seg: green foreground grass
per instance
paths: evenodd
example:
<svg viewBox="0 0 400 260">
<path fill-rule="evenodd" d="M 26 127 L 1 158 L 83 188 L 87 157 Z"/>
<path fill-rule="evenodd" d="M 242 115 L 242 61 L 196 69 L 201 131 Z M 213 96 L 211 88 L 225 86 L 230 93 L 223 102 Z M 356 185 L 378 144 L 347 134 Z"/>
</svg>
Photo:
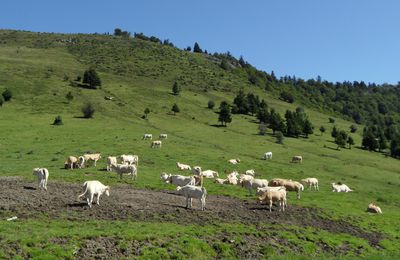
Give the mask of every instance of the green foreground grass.
<svg viewBox="0 0 400 260">
<path fill-rule="evenodd" d="M 334 234 L 292 226 L 273 235 L 290 242 L 282 246 L 268 241 L 255 248 L 267 256 L 285 256 L 289 258 L 314 257 L 333 257 L 323 252 L 312 241 L 322 241 L 329 246 L 336 247 L 346 242 L 350 244 L 349 257 L 356 255 L 367 256 L 385 255 L 389 258 L 399 255 L 400 213 L 399 209 L 400 161 L 375 153 L 371 153 L 358 148 L 337 150 L 329 133 L 333 125 L 327 123 L 329 115 L 305 109 L 317 131 L 307 139 L 284 138 L 284 145 L 276 144 L 271 132 L 264 136 L 257 135 L 257 125 L 250 116 L 233 116 L 233 122 L 226 128 L 216 127 L 218 114 L 206 107 L 208 100 L 232 100 L 235 94 L 219 88 L 202 90 L 201 76 L 184 68 L 189 66 L 207 75 L 225 73 L 219 86 L 231 86 L 238 76 L 219 71 L 218 67 L 199 55 L 183 53 L 169 47 L 156 47 L 138 40 L 129 72 L 116 73 L 117 68 L 106 69 L 106 64 L 119 64 L 111 61 L 104 62 L 100 75 L 104 84 L 101 89 L 91 90 L 72 87 L 63 79 L 66 74 L 72 78 L 87 69 L 87 57 L 77 57 L 61 45 L 50 48 L 36 48 L 20 42 L 0 45 L 0 89 L 7 87 L 13 90 L 14 98 L 0 109 L 0 176 L 20 176 L 33 182 L 32 167 L 47 167 L 50 172 L 50 181 L 78 182 L 95 179 L 112 186 L 127 182 L 134 188 L 159 189 L 174 189 L 159 180 L 160 172 L 177 173 L 175 162 L 180 162 L 218 171 L 224 178 L 224 170 L 239 170 L 255 169 L 261 178 L 269 179 L 279 177 L 297 180 L 307 177 L 317 177 L 320 181 L 320 192 L 305 191 L 301 200 L 296 200 L 293 194 L 289 194 L 289 204 L 322 209 L 327 218 L 342 219 L 364 229 L 383 233 L 386 238 L 379 243 L 383 250 L 372 249 L 365 240 L 345 234 Z M 6 258 L 14 254 L 39 258 L 74 258 L 74 253 L 86 240 L 98 237 L 116 237 L 120 247 L 129 247 L 132 240 L 152 242 L 142 244 L 140 254 L 143 258 L 181 258 L 244 257 L 237 254 L 239 245 L 220 240 L 220 234 L 228 233 L 235 241 L 250 242 L 243 238 L 253 236 L 268 237 L 273 226 L 265 222 L 265 227 L 243 226 L 238 223 L 222 223 L 217 226 L 180 226 L 170 223 L 139 223 L 134 221 L 114 222 L 71 222 L 64 219 L 47 219 L 43 215 L 39 219 L 18 221 L 14 223 L 0 222 L 0 244 L 3 249 L 0 256 Z M 138 181 L 120 180 L 114 174 L 103 171 L 107 155 L 138 154 L 140 158 Z M 61 169 L 68 155 L 79 155 L 89 151 L 101 152 L 103 158 L 97 167 L 71 171 Z M 255 199 L 240 187 L 217 185 L 206 179 L 205 186 L 209 194 L 221 194 L 243 199 Z M 273 98 L 273 94 L 242 84 L 243 89 L 258 94 L 281 113 L 288 109 L 294 110 L 298 104 L 287 104 Z M 148 141 L 141 140 L 143 133 L 152 133 L 155 137 L 162 133 L 169 134 L 161 149 L 151 149 Z M 178 97 L 170 94 L 173 80 L 184 74 L 187 86 Z M 354 190 L 353 194 L 338 194 L 330 192 L 330 182 L 344 182 Z M 96 104 L 94 119 L 81 119 L 80 107 L 89 100 Z M 365 212 L 366 206 L 375 200 L 383 210 L 383 215 L 372 215 Z M 293 164 L 288 161 L 294 155 L 303 155 L 304 164 Z M 335 126 L 347 130 L 351 123 L 337 118 Z M 168 113 L 175 102 L 183 111 L 174 116 Z M 260 160 L 261 155 L 268 151 L 273 151 L 273 159 L 269 161 Z M 58 114 L 63 118 L 64 126 L 50 125 Z M 242 163 L 237 166 L 227 164 L 229 158 L 240 158 Z M 147 120 L 140 118 L 146 106 L 152 110 Z M 75 98 L 68 103 L 64 96 L 71 90 Z M 323 124 L 328 130 L 322 137 L 317 130 Z M 301 252 L 291 252 L 290 243 L 297 244 Z M 360 129 L 354 136 L 357 146 L 361 142 Z M 116 96 L 116 101 L 104 101 L 104 95 Z M 65 245 L 50 242 L 59 238 L 65 238 Z M 157 64 L 158 59 L 166 67 L 167 71 Z M 189 65 L 181 65 L 178 61 L 189 61 Z M 112 57 L 103 53 L 106 60 Z"/>
</svg>

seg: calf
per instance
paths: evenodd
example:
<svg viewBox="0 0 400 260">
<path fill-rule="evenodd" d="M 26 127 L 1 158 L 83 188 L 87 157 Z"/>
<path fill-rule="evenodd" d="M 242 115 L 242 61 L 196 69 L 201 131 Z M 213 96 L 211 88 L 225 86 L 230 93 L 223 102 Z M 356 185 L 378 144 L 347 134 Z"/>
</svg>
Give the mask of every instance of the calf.
<svg viewBox="0 0 400 260">
<path fill-rule="evenodd" d="M 206 198 L 207 193 L 205 188 L 203 187 L 199 187 L 191 185 L 186 185 L 182 187 L 180 186 L 179 185 L 176 189 L 180 195 L 184 196 L 186 199 L 186 208 L 192 208 L 192 198 L 199 199 L 201 203 L 201 210 L 203 211 L 205 210 Z"/>
<path fill-rule="evenodd" d="M 49 173 L 49 171 L 45 168 L 34 168 L 33 171 L 33 175 L 37 176 L 38 180 L 39 189 L 43 189 L 47 191 L 47 184 Z"/>
</svg>

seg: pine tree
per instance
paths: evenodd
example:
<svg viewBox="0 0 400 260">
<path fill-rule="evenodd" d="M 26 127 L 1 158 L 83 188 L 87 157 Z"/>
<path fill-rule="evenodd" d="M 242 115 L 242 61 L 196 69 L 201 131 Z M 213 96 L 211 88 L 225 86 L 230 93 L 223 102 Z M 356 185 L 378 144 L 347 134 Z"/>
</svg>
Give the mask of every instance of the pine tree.
<svg viewBox="0 0 400 260">
<path fill-rule="evenodd" d="M 179 95 L 179 94 L 181 90 L 177 82 L 174 82 L 174 84 L 172 88 L 172 91 L 174 95 Z"/>
<path fill-rule="evenodd" d="M 347 142 L 349 146 L 349 149 L 351 149 L 351 146 L 355 144 L 354 139 L 350 136 L 348 136 Z"/>
<path fill-rule="evenodd" d="M 196 53 L 202 53 L 203 52 L 198 43 L 196 41 L 193 48 L 193 52 Z"/>
<path fill-rule="evenodd" d="M 304 134 L 307 139 L 309 134 L 313 134 L 313 126 L 311 122 L 307 119 L 304 121 L 303 130 L 303 134 Z"/>
<path fill-rule="evenodd" d="M 347 140 L 348 136 L 346 132 L 343 130 L 341 130 L 341 132 L 340 130 L 335 138 L 335 142 L 338 146 L 337 149 L 339 150 L 340 147 L 345 147 Z"/>
<path fill-rule="evenodd" d="M 246 97 L 242 89 L 240 89 L 239 92 L 235 98 L 233 102 L 235 106 L 232 112 L 234 113 L 241 114 L 247 114 L 248 112 L 248 105 Z"/>
<path fill-rule="evenodd" d="M 174 115 L 177 115 L 175 114 L 180 112 L 180 110 L 177 104 L 176 103 L 172 106 L 171 111 L 173 111 Z"/>
<path fill-rule="evenodd" d="M 335 125 L 332 130 L 331 135 L 333 138 L 336 138 L 338 134 L 338 131 Z"/>
<path fill-rule="evenodd" d="M 150 113 L 150 109 L 149 108 L 145 108 L 144 113 L 144 117 L 147 118 L 149 113 Z"/>
<path fill-rule="evenodd" d="M 321 133 L 321 137 L 323 134 L 326 130 L 324 126 L 321 126 L 319 129 Z"/>
<path fill-rule="evenodd" d="M 275 110 L 273 109 L 271 109 L 270 116 L 270 127 L 273 131 L 273 133 L 274 135 L 276 131 L 283 132 L 285 129 L 285 125 L 284 121 L 280 115 L 279 113 L 275 112 Z"/>
</svg>

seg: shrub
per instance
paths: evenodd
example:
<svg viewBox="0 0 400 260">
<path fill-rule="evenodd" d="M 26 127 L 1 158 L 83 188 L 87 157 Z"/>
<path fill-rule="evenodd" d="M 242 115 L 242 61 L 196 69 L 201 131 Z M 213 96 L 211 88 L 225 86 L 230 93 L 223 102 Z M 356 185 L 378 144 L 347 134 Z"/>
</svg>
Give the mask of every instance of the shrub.
<svg viewBox="0 0 400 260">
<path fill-rule="evenodd" d="M 208 107 L 209 109 L 213 109 L 215 106 L 215 102 L 211 100 L 209 101 L 208 102 Z"/>
<path fill-rule="evenodd" d="M 11 99 L 13 95 L 11 91 L 12 90 L 6 89 L 7 90 L 3 91 L 2 95 L 5 101 L 7 101 L 11 100 Z"/>
<path fill-rule="evenodd" d="M 66 98 L 69 102 L 73 100 L 74 97 L 72 93 L 70 92 L 69 91 L 66 95 Z"/>
<path fill-rule="evenodd" d="M 58 117 L 55 117 L 53 124 L 54 125 L 63 125 L 62 119 L 61 116 L 56 116 Z"/>
<path fill-rule="evenodd" d="M 289 103 L 293 103 L 295 100 L 293 95 L 291 95 L 293 94 L 287 91 L 282 91 L 280 94 L 280 99 Z"/>
<path fill-rule="evenodd" d="M 1 94 L 0 96 L 0 106 L 2 106 L 5 101 L 3 96 Z"/>
<path fill-rule="evenodd" d="M 329 122 L 330 123 L 335 123 L 335 119 L 330 117 L 328 118 Z"/>
<path fill-rule="evenodd" d="M 147 118 L 148 114 L 150 113 L 150 109 L 148 108 L 147 107 L 144 111 L 144 113 L 143 118 Z"/>
<path fill-rule="evenodd" d="M 268 126 L 264 123 L 262 121 L 259 125 L 259 134 L 261 135 L 265 135 L 267 127 Z"/>
<path fill-rule="evenodd" d="M 172 106 L 171 111 L 172 111 L 174 112 L 174 116 L 175 114 L 180 112 L 180 110 L 177 104 L 176 103 Z"/>
<path fill-rule="evenodd" d="M 276 137 L 276 143 L 281 144 L 283 144 L 283 141 L 284 137 L 282 132 L 278 131 L 275 133 Z"/>
<path fill-rule="evenodd" d="M 90 102 L 87 103 L 83 106 L 81 110 L 83 114 L 84 118 L 92 118 L 95 111 L 95 109 L 92 103 Z"/>
<path fill-rule="evenodd" d="M 181 90 L 177 82 L 175 82 L 172 88 L 172 91 L 174 95 L 178 95 Z"/>
<path fill-rule="evenodd" d="M 97 73 L 92 67 L 91 69 L 89 69 L 84 72 L 83 83 L 88 84 L 89 87 L 93 89 L 97 89 L 96 88 L 101 86 L 101 82 L 100 78 Z"/>
<path fill-rule="evenodd" d="M 351 133 L 355 133 L 357 130 L 357 126 L 353 124 L 353 125 L 350 126 L 350 129 Z"/>
</svg>

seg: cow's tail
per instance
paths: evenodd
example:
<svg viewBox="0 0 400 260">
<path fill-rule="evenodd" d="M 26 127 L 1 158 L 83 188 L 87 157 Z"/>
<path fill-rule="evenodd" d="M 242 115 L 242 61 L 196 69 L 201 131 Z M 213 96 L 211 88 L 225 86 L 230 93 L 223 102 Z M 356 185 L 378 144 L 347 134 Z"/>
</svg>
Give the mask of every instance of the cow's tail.
<svg viewBox="0 0 400 260">
<path fill-rule="evenodd" d="M 203 195 L 203 197 L 206 197 L 207 193 L 206 189 L 204 189 L 206 188 L 202 186 L 201 188 Z"/>
<path fill-rule="evenodd" d="M 88 186 L 86 181 L 83 186 L 84 190 L 84 192 L 77 197 L 77 199 L 79 202 L 81 198 L 86 195 L 86 194 L 88 190 Z"/>
</svg>

